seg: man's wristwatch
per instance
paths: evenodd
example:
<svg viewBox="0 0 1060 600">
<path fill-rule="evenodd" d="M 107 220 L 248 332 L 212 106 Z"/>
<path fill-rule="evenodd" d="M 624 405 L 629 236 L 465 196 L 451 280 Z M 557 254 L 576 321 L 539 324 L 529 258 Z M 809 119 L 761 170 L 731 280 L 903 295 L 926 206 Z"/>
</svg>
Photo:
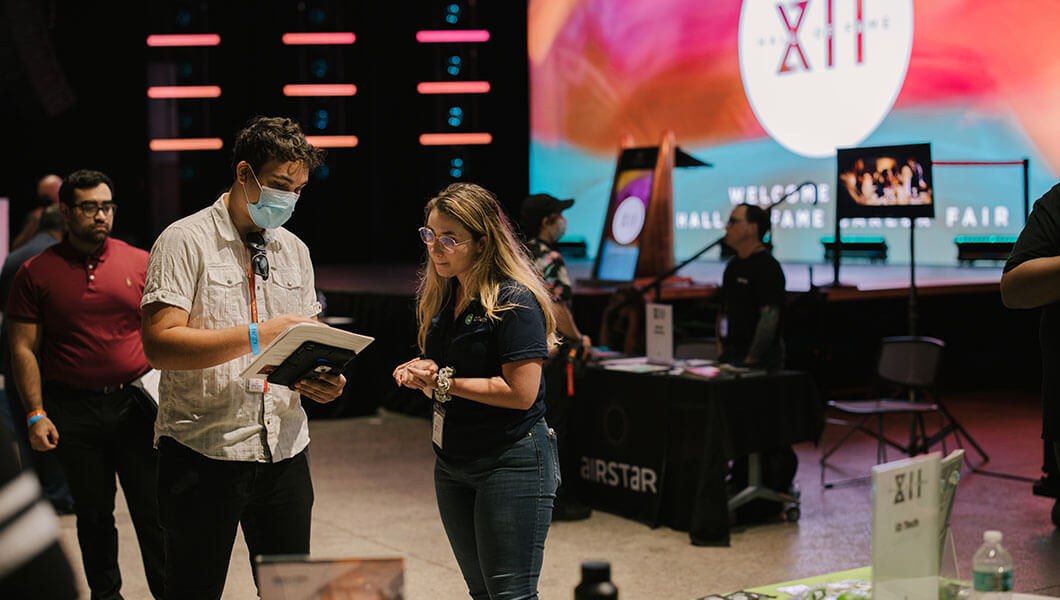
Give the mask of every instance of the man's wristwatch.
<svg viewBox="0 0 1060 600">
<path fill-rule="evenodd" d="M 449 391 L 452 383 L 452 378 L 454 371 L 452 367 L 444 367 L 439 370 L 436 377 L 436 385 L 434 393 L 434 399 L 440 403 L 448 402 L 452 397 Z"/>
</svg>

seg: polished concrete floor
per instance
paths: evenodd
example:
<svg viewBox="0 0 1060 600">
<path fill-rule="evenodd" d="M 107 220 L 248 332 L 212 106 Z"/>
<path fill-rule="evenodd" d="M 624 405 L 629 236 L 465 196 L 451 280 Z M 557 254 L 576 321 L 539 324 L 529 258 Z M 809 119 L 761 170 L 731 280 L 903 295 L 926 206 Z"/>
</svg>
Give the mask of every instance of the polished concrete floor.
<svg viewBox="0 0 1060 600">
<path fill-rule="evenodd" d="M 870 561 L 871 488 L 865 483 L 825 490 L 819 486 L 819 448 L 809 443 L 796 446 L 801 465 L 796 479 L 802 494 L 802 516 L 798 522 L 758 525 L 735 532 L 728 548 L 692 547 L 686 532 L 655 528 L 596 510 L 589 520 L 555 523 L 550 531 L 539 588 L 542 599 L 569 599 L 579 579 L 579 563 L 590 558 L 611 561 L 614 581 L 624 599 L 688 599 L 868 565 Z M 313 470 L 316 494 L 312 545 L 314 556 L 395 556 L 404 557 L 407 598 L 444 600 L 468 597 L 434 506 L 429 422 L 402 414 L 383 412 L 376 416 L 311 422 Z M 1051 499 L 1032 495 L 1029 479 L 1038 478 L 1042 457 L 1039 404 L 1033 394 L 995 391 L 951 397 L 947 404 L 991 458 L 982 468 L 992 474 L 964 470 L 951 520 L 961 576 L 970 577 L 970 561 L 985 529 L 1001 529 L 1015 561 L 1016 590 L 1060 597 L 1060 533 L 1050 522 Z M 128 513 L 120 501 L 117 515 L 125 598 L 149 598 Z M 233 555 L 224 598 L 233 600 L 256 599 L 245 546 L 239 539 Z M 860 434 L 839 461 L 841 470 L 828 472 L 830 478 L 865 473 L 874 459 L 875 443 Z M 74 517 L 61 517 L 63 545 L 81 578 Z M 836 439 L 837 429 L 826 429 L 824 442 Z"/>
</svg>

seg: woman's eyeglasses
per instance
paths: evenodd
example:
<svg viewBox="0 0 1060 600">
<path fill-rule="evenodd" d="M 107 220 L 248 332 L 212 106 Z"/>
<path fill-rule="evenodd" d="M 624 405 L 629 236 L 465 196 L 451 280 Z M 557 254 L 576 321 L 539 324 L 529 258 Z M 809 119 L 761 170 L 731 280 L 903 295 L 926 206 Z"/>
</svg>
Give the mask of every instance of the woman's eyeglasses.
<svg viewBox="0 0 1060 600">
<path fill-rule="evenodd" d="M 253 272 L 264 280 L 267 280 L 269 276 L 269 264 L 266 253 L 266 241 L 261 233 L 255 232 L 246 234 L 246 244 L 251 253 L 251 263 Z"/>
<path fill-rule="evenodd" d="M 428 245 L 432 242 L 437 241 L 442 247 L 446 251 L 450 252 L 455 250 L 459 246 L 472 240 L 470 239 L 459 242 L 450 236 L 437 236 L 434 231 L 427 227 L 421 227 L 418 231 L 420 238 L 425 245 Z"/>
</svg>

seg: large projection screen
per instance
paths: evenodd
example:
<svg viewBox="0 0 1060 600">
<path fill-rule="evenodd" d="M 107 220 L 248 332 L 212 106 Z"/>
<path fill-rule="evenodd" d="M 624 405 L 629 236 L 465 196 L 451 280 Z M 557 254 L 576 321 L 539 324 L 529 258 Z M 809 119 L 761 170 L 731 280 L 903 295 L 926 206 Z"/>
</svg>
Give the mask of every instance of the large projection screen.
<svg viewBox="0 0 1060 600">
<path fill-rule="evenodd" d="M 674 175 L 675 256 L 680 261 L 719 236 L 733 204 L 770 202 L 805 180 L 819 183 L 819 202 L 814 206 L 810 188 L 774 210 L 774 253 L 784 262 L 822 262 L 821 236 L 832 236 L 837 175 L 836 148 L 929 142 L 934 161 L 1030 161 L 1029 190 L 1032 202 L 1055 182 L 1060 160 L 1060 90 L 1052 75 L 1060 66 L 1060 41 L 1048 16 L 1060 14 L 1060 0 L 1028 2 L 845 0 L 706 2 L 699 0 L 530 0 L 528 46 L 531 80 L 531 191 L 578 199 L 568 216 L 567 240 L 584 239 L 591 257 L 597 252 L 621 139 L 631 135 L 634 145 L 657 145 L 663 131 L 673 130 L 682 149 L 715 165 L 713 169 L 677 169 Z M 934 219 L 917 230 L 918 264 L 955 265 L 957 235 L 1016 235 L 1024 224 L 1022 165 L 935 166 L 933 171 Z M 896 218 L 854 218 L 842 220 L 843 236 L 884 236 L 890 248 L 889 262 L 908 263 L 907 222 Z"/>
</svg>

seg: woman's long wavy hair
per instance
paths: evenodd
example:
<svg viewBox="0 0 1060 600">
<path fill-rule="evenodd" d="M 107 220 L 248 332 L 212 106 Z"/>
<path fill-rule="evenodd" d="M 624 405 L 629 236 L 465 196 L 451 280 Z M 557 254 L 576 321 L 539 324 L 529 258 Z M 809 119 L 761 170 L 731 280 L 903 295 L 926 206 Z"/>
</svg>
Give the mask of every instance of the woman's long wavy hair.
<svg viewBox="0 0 1060 600">
<path fill-rule="evenodd" d="M 493 194 L 479 185 L 468 183 L 455 183 L 448 186 L 426 204 L 424 212 L 424 223 L 434 209 L 457 221 L 471 233 L 479 248 L 479 252 L 466 279 L 468 297 L 478 299 L 490 319 L 498 319 L 500 312 L 514 308 L 512 304 L 498 305 L 500 283 L 508 279 L 515 280 L 530 290 L 544 313 L 547 339 L 550 347 L 556 343 L 556 324 L 552 309 L 552 302 L 540 274 L 531 261 L 523 245 L 516 237 L 510 222 Z M 438 275 L 428 255 L 421 273 L 417 294 L 418 344 L 421 351 L 425 350 L 426 335 L 432 319 L 439 311 L 444 301 L 448 279 Z"/>
</svg>

